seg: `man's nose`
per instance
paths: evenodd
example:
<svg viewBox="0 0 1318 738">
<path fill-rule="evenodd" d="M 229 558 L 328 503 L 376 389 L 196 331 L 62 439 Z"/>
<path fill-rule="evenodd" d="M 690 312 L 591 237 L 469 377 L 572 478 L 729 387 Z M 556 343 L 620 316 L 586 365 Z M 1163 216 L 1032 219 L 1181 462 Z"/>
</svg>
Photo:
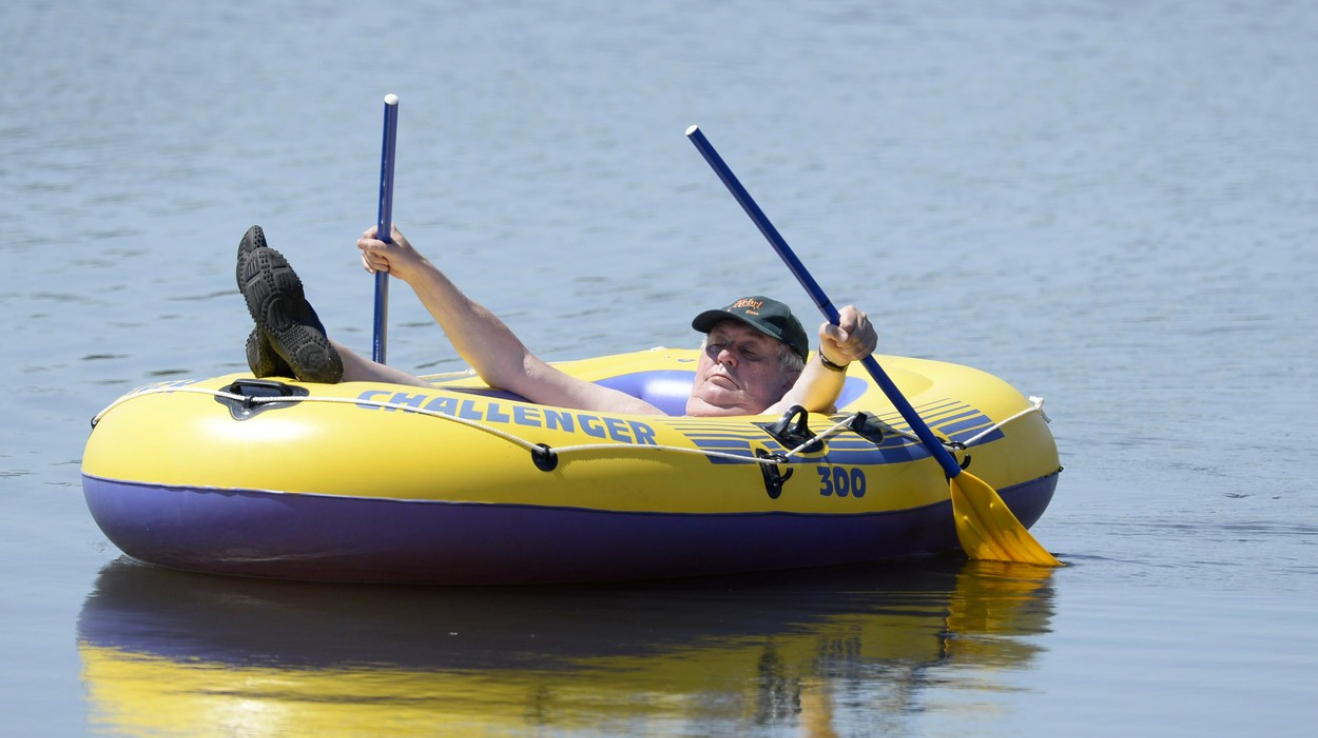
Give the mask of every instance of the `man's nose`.
<svg viewBox="0 0 1318 738">
<path fill-rule="evenodd" d="M 717 359 L 720 364 L 729 364 L 733 366 L 736 366 L 738 360 L 736 354 L 729 349 L 725 347 L 718 354 Z"/>
</svg>

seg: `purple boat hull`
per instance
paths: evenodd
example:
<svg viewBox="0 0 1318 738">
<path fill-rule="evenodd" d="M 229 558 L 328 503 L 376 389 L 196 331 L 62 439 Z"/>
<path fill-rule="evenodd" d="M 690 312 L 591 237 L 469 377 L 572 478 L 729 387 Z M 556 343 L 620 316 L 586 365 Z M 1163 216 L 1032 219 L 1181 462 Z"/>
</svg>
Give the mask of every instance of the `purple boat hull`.
<svg viewBox="0 0 1318 738">
<path fill-rule="evenodd" d="M 134 559 L 175 569 L 243 576 L 339 582 L 493 585 L 615 581 L 712 575 L 836 565 L 913 555 L 941 553 L 959 549 L 949 502 L 896 512 L 854 515 L 629 513 L 564 507 L 468 504 L 243 491 L 174 488 L 83 476 L 85 499 L 96 522 L 113 543 Z M 1038 520 L 1052 498 L 1058 478 L 1055 473 L 998 492 L 1026 527 Z"/>
</svg>

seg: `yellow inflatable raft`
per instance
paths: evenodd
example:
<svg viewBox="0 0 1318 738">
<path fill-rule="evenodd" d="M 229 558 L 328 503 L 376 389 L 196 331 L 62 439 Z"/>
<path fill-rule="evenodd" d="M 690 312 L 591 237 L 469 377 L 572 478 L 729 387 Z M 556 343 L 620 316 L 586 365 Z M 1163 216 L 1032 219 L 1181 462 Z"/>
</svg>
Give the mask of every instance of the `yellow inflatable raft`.
<svg viewBox="0 0 1318 738">
<path fill-rule="evenodd" d="M 338 581 L 469 583 L 581 582 L 684 576 L 820 566 L 958 549 L 945 473 L 907 428 L 884 394 L 856 367 L 849 375 L 835 414 L 723 419 L 616 415 L 540 406 L 489 388 L 470 375 L 433 376 L 433 390 L 376 383 L 310 384 L 237 375 L 150 385 L 123 396 L 97 417 L 83 459 L 84 491 L 91 513 L 110 540 L 135 559 L 179 569 L 267 577 Z M 1039 406 L 994 376 L 961 365 L 881 356 L 889 375 L 933 430 L 979 478 L 996 488 L 1024 525 L 1033 525 L 1051 500 L 1060 468 L 1055 445 Z M 631 393 L 678 414 L 691 385 L 697 353 L 689 350 L 654 350 L 557 364 L 569 373 Z"/>
</svg>

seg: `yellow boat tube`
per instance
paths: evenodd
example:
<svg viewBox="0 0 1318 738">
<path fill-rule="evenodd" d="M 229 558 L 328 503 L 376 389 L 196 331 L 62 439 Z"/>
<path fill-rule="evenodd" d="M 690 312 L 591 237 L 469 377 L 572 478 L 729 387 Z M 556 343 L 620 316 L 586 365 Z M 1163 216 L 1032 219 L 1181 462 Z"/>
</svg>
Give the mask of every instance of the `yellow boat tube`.
<svg viewBox="0 0 1318 738">
<path fill-rule="evenodd" d="M 537 405 L 488 387 L 469 374 L 432 376 L 433 389 L 374 383 L 311 384 L 238 375 L 156 384 L 129 392 L 97 416 L 83 459 L 84 490 L 89 509 L 107 537 L 134 559 L 178 569 L 253 576 L 334 581 L 472 584 L 607 581 L 811 567 L 958 549 L 945 475 L 872 380 L 857 369 L 850 373 L 834 414 L 715 418 L 597 413 Z M 995 488 L 1026 527 L 1037 521 L 1052 497 L 1060 469 L 1055 445 L 1038 404 L 982 370 L 927 360 L 881 357 L 889 375 L 933 430 L 977 476 Z M 557 364 L 571 374 L 634 394 L 678 414 L 694 378 L 695 350 L 653 350 Z"/>
</svg>

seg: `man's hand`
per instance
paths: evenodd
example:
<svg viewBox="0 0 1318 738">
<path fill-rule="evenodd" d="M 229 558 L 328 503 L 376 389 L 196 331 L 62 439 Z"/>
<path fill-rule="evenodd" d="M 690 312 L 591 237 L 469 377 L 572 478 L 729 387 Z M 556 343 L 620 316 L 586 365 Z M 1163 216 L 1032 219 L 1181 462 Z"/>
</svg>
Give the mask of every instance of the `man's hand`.
<svg viewBox="0 0 1318 738">
<path fill-rule="evenodd" d="M 840 324 L 836 326 L 826 322 L 819 327 L 820 352 L 832 363 L 843 366 L 853 361 L 862 359 L 871 354 L 877 346 L 877 334 L 865 314 L 854 306 L 849 305 L 839 310 Z"/>
<path fill-rule="evenodd" d="M 416 273 L 418 268 L 428 263 L 425 257 L 415 250 L 396 225 L 391 228 L 391 243 L 386 243 L 378 239 L 376 226 L 367 229 L 357 243 L 357 247 L 362 251 L 361 260 L 364 268 L 370 273 L 385 272 L 410 283 L 412 275 Z"/>
</svg>

